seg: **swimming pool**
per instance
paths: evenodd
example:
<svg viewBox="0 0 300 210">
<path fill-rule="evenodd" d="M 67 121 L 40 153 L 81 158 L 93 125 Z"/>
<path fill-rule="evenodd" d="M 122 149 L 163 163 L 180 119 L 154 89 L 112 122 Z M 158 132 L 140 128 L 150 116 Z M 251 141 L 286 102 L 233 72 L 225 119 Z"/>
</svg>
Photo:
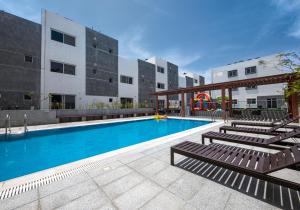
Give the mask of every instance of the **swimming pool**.
<svg viewBox="0 0 300 210">
<path fill-rule="evenodd" d="M 67 128 L 53 129 L 29 132 L 25 135 L 11 135 L 8 137 L 0 136 L 0 181 L 3 181 L 42 170 L 97 155 L 161 137 L 193 128 L 205 125 L 210 123 L 210 121 L 190 120 L 168 119 L 156 121 L 151 119 L 141 120 L 93 125 Z"/>
</svg>

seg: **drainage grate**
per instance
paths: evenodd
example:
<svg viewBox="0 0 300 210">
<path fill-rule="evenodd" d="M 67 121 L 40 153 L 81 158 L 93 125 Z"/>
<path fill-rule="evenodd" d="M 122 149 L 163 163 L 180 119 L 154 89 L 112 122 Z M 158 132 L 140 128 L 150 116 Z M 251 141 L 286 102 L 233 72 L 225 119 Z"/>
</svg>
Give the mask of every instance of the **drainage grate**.
<svg viewBox="0 0 300 210">
<path fill-rule="evenodd" d="M 102 165 L 103 165 L 103 161 L 96 161 L 98 162 L 89 163 L 76 168 L 71 169 L 64 171 L 48 176 L 43 177 L 38 179 L 27 182 L 21 185 L 16 186 L 2 190 L 0 192 L 0 200 L 1 200 L 15 196 L 33 189 L 35 189 L 41 186 L 49 184 L 63 179 L 70 176 L 84 172 L 85 170 L 92 169 L 96 168 Z"/>
<path fill-rule="evenodd" d="M 265 181 L 260 180 L 253 177 L 248 176 L 204 162 L 200 161 L 191 158 L 187 158 L 176 164 L 176 166 L 185 170 L 206 178 L 240 192 L 247 195 L 268 203 L 277 207 L 284 209 L 300 209 L 300 195 L 299 191 L 284 187 Z"/>
</svg>

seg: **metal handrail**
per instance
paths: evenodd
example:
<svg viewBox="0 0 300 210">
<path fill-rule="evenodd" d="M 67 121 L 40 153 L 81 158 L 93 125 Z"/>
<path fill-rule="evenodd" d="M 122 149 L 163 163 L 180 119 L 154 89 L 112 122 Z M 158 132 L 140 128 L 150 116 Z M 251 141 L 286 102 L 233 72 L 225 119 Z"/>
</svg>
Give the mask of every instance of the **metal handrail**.
<svg viewBox="0 0 300 210">
<path fill-rule="evenodd" d="M 8 132 L 11 133 L 11 119 L 10 114 L 8 114 L 6 115 L 5 126 L 5 133 L 7 136 Z"/>
<path fill-rule="evenodd" d="M 25 134 L 28 130 L 27 125 L 28 127 L 28 118 L 26 112 L 24 115 L 24 132 Z"/>
</svg>

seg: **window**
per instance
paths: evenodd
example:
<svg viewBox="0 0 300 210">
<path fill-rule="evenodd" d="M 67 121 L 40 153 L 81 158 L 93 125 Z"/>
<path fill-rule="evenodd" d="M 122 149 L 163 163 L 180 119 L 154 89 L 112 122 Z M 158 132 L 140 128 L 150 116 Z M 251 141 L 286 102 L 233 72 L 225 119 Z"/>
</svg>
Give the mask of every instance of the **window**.
<svg viewBox="0 0 300 210">
<path fill-rule="evenodd" d="M 109 101 L 110 103 L 113 102 L 113 98 L 109 98 Z"/>
<path fill-rule="evenodd" d="M 109 48 L 108 52 L 111 54 L 113 53 L 113 49 Z"/>
<path fill-rule="evenodd" d="M 256 104 L 256 98 L 248 98 L 247 100 L 247 104 L 249 105 L 253 104 Z"/>
<path fill-rule="evenodd" d="M 121 101 L 122 108 L 132 108 L 133 106 L 133 98 L 122 98 L 120 99 Z"/>
<path fill-rule="evenodd" d="M 257 86 L 253 85 L 255 86 L 248 86 L 244 89 L 248 90 L 252 90 L 257 89 Z"/>
<path fill-rule="evenodd" d="M 165 100 L 158 100 L 158 103 L 159 109 L 163 109 L 165 106 Z"/>
<path fill-rule="evenodd" d="M 236 70 L 230 70 L 232 71 L 228 71 L 228 78 L 235 77 L 239 76 L 238 75 L 238 71 Z"/>
<path fill-rule="evenodd" d="M 238 91 L 238 88 L 232 88 L 232 91 Z"/>
<path fill-rule="evenodd" d="M 157 88 L 160 89 L 165 89 L 165 84 L 161 83 L 157 83 Z"/>
<path fill-rule="evenodd" d="M 197 85 L 198 81 L 196 78 L 194 81 Z"/>
<path fill-rule="evenodd" d="M 157 66 L 157 72 L 164 73 L 164 68 L 163 67 Z"/>
<path fill-rule="evenodd" d="M 62 73 L 63 73 L 63 64 L 61 63 L 56 62 L 52 61 L 51 62 L 51 72 Z"/>
<path fill-rule="evenodd" d="M 232 99 L 232 105 L 237 105 L 237 99 Z"/>
<path fill-rule="evenodd" d="M 62 73 L 71 75 L 75 75 L 75 71 L 76 67 L 73 65 L 69 64 L 65 64 L 53 61 L 51 61 L 51 72 Z"/>
<path fill-rule="evenodd" d="M 75 75 L 75 66 L 73 65 L 68 64 L 64 64 L 64 73 L 66 74 Z"/>
<path fill-rule="evenodd" d="M 72 46 L 75 46 L 75 37 L 73 36 L 69 36 L 71 35 L 64 34 L 64 43 Z"/>
<path fill-rule="evenodd" d="M 94 75 L 95 74 L 97 73 L 97 69 L 93 69 L 92 71 Z"/>
<path fill-rule="evenodd" d="M 109 83 L 112 83 L 113 81 L 113 79 L 111 78 L 109 78 Z"/>
<path fill-rule="evenodd" d="M 267 108 L 277 108 L 277 99 L 275 98 L 268 98 L 267 101 Z"/>
<path fill-rule="evenodd" d="M 120 79 L 121 83 L 132 84 L 133 84 L 133 78 L 131 77 L 126 76 L 122 75 L 121 74 Z"/>
<path fill-rule="evenodd" d="M 76 46 L 75 45 L 76 40 L 74 36 L 69 35 L 53 30 L 51 30 L 51 39 L 55 41 L 67 44 L 72 46 Z"/>
<path fill-rule="evenodd" d="M 51 109 L 75 109 L 75 95 L 67 95 L 53 94 L 49 94 L 50 101 L 50 105 Z"/>
<path fill-rule="evenodd" d="M 252 74 L 258 73 L 257 72 L 256 66 L 251 66 L 253 67 L 246 67 L 245 70 L 245 75 Z"/>
<path fill-rule="evenodd" d="M 32 99 L 31 95 L 27 94 L 24 94 L 24 100 L 27 101 L 31 101 Z"/>
<path fill-rule="evenodd" d="M 25 55 L 24 57 L 24 61 L 27 62 L 32 63 L 33 61 L 33 57 L 28 55 Z"/>
<path fill-rule="evenodd" d="M 55 41 L 57 41 L 63 43 L 63 33 L 58 32 L 53 30 L 51 30 L 51 39 Z"/>
<path fill-rule="evenodd" d="M 64 97 L 65 105 L 65 109 L 75 109 L 75 96 L 73 95 L 65 95 Z"/>
</svg>

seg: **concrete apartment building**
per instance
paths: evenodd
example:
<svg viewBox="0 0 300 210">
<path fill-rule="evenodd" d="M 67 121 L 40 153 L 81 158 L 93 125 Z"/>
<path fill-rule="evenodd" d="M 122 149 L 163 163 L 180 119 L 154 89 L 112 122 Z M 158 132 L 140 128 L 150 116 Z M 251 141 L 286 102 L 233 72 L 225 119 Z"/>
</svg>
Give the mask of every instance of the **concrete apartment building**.
<svg viewBox="0 0 300 210">
<path fill-rule="evenodd" d="M 123 58 L 119 56 L 118 41 L 113 38 L 54 13 L 42 10 L 41 25 L 0 10 L 0 27 L 7 30 L 0 30 L 0 109 L 88 109 L 99 104 L 112 104 L 117 101 L 126 104 L 138 104 L 145 107 L 154 107 L 155 98 L 150 94 L 156 91 L 165 90 L 204 84 L 204 78 L 198 75 L 189 73 L 180 74 L 177 65 L 159 58 L 154 57 L 144 60 Z M 178 96 L 172 96 L 171 103 L 176 105 L 180 104 Z M 160 106 L 166 106 L 166 98 L 159 98 Z"/>
<path fill-rule="evenodd" d="M 280 65 L 279 66 L 280 59 L 278 55 L 268 55 L 270 56 L 261 57 L 253 59 L 249 59 L 245 61 L 241 61 L 230 64 L 223 66 L 211 69 L 211 73 L 212 83 L 226 82 L 231 81 L 259 77 L 274 75 L 284 73 Z M 243 88 L 232 89 L 233 105 L 236 108 L 281 108 L 284 104 L 283 87 L 284 89 L 285 84 L 274 84 L 270 85 L 258 86 L 254 86 Z M 212 91 L 213 99 L 221 95 L 221 91 Z"/>
</svg>

